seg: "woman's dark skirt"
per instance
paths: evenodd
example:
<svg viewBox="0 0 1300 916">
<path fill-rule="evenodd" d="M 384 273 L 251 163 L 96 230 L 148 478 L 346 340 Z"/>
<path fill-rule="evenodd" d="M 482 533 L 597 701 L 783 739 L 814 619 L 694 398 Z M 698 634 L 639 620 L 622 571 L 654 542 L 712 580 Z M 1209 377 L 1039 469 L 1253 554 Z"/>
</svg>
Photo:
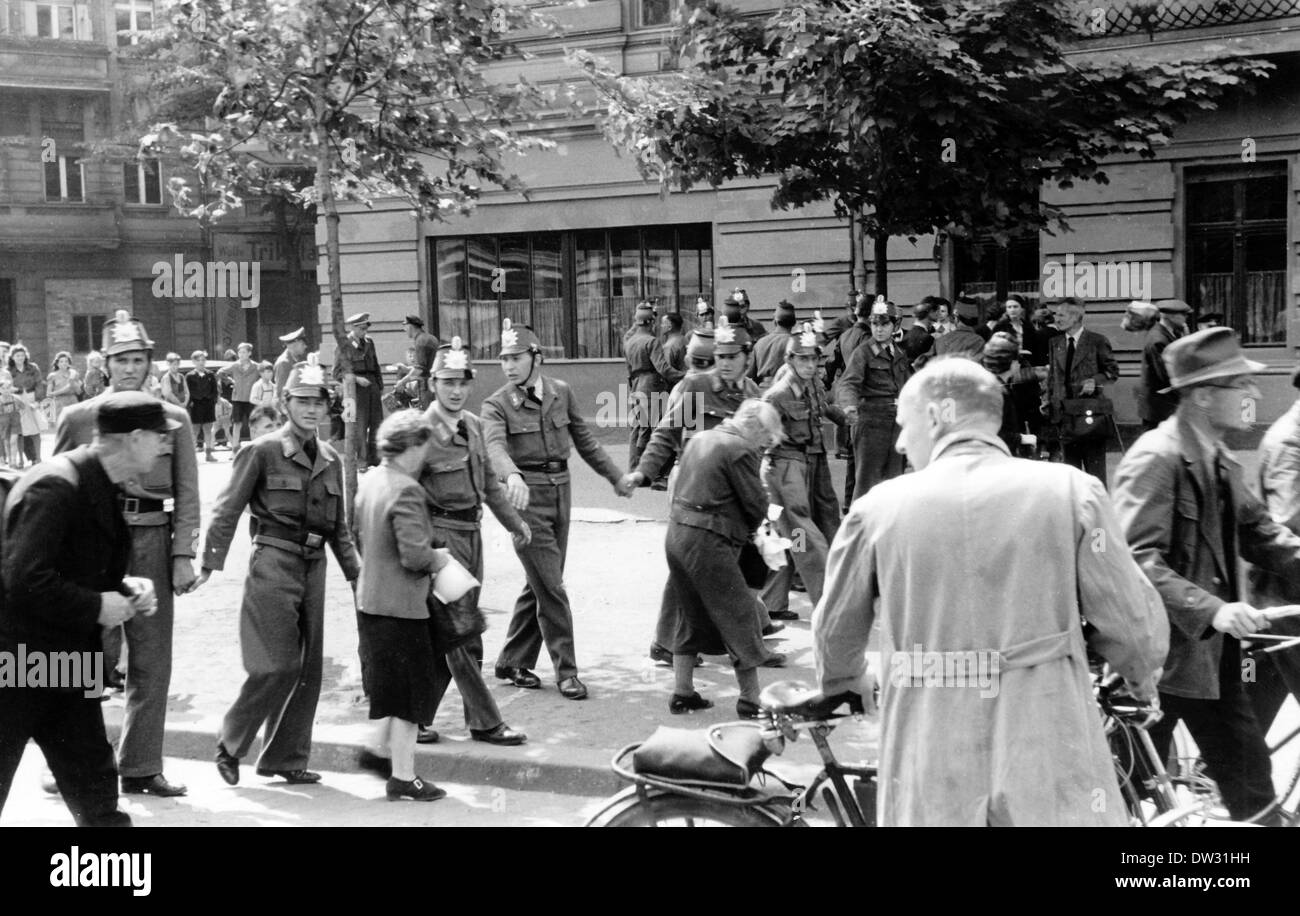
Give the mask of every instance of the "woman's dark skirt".
<svg viewBox="0 0 1300 916">
<path fill-rule="evenodd" d="M 428 726 L 436 713 L 436 700 L 434 678 L 435 657 L 427 619 L 411 619 L 358 613 L 359 643 L 364 688 L 370 700 L 369 719 L 393 717 Z"/>
</svg>

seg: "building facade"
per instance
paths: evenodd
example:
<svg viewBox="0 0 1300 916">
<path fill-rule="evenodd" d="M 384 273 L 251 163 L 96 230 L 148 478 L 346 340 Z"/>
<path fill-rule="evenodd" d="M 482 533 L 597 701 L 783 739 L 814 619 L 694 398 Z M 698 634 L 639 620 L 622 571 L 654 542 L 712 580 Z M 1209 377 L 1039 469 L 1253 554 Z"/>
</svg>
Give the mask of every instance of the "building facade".
<svg viewBox="0 0 1300 916">
<path fill-rule="evenodd" d="M 207 228 L 173 210 L 166 182 L 183 167 L 177 162 L 138 159 L 131 145 L 113 142 L 130 114 L 127 88 L 143 75 L 143 62 L 131 59 L 131 50 L 162 10 L 151 0 L 0 0 L 0 340 L 24 342 L 42 368 L 61 349 L 81 355 L 99 346 L 102 323 L 118 308 L 127 308 L 145 322 L 161 351 L 207 349 L 216 356 L 245 339 L 255 344 L 257 357 L 274 358 L 280 348 L 274 337 L 305 324 L 314 338 L 318 293 L 315 276 L 315 248 L 310 229 L 295 236 L 284 232 L 260 201 L 247 201 L 244 212 Z M 260 293 L 255 304 L 236 289 L 240 268 L 249 287 L 254 263 Z M 181 283 L 161 283 L 181 265 Z M 289 244 L 298 245 L 298 258 L 285 253 Z"/>
<path fill-rule="evenodd" d="M 531 197 L 488 191 L 473 215 L 440 223 L 416 222 L 401 205 L 346 213 L 342 265 L 346 311 L 370 311 L 382 360 L 395 362 L 406 348 L 401 316 L 419 311 L 442 340 L 460 334 L 479 358 L 492 357 L 501 317 L 531 323 L 543 340 L 550 370 L 573 383 L 590 412 L 625 378 L 618 342 L 639 298 L 650 296 L 690 317 L 697 294 L 718 301 L 734 287 L 746 288 L 761 321 L 781 298 L 791 298 L 805 318 L 817 307 L 839 314 L 852 281 L 848 227 L 825 206 L 773 212 L 770 181 L 745 181 L 662 196 L 600 137 L 594 121 L 562 120 L 545 129 L 558 149 L 517 160 Z M 1295 4 L 1273 0 L 1168 0 L 1164 3 L 1087 3 L 1080 15 L 1106 14 L 1070 53 L 1184 60 L 1212 53 L 1268 58 L 1278 69 L 1253 93 L 1181 126 L 1154 160 L 1117 161 L 1107 169 L 1109 184 L 1044 189 L 1044 198 L 1067 212 L 1071 230 L 1016 240 L 1009 248 L 896 238 L 888 243 L 890 297 L 906 308 L 927 294 L 968 294 L 990 301 L 1016 291 L 1041 299 L 1051 278 L 1071 278 L 1070 292 L 1090 301 L 1088 325 L 1110 337 L 1121 360 L 1122 376 L 1115 398 L 1121 421 L 1133 422 L 1142 336 L 1120 330 L 1122 313 L 1130 298 L 1183 298 L 1201 313 L 1221 312 L 1255 357 L 1269 365 L 1258 422 L 1273 420 L 1295 396 L 1288 382 L 1300 336 L 1296 247 L 1300 234 L 1296 192 L 1300 157 L 1300 13 Z M 666 66 L 667 21 L 676 0 L 594 0 L 582 9 L 564 11 L 570 43 L 605 57 L 630 75 L 656 72 Z M 538 56 L 509 70 L 545 83 L 570 79 L 557 42 L 538 40 L 529 48 Z M 736 0 L 735 7 L 755 12 L 773 8 L 773 0 Z M 490 392 L 499 378 L 489 366 L 479 396 Z"/>
</svg>

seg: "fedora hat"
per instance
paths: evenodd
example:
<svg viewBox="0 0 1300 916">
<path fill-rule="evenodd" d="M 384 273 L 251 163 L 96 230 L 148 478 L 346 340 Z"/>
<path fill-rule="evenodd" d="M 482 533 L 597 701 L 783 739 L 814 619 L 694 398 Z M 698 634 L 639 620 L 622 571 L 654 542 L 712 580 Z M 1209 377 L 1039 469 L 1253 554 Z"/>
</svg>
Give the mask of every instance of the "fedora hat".
<svg viewBox="0 0 1300 916">
<path fill-rule="evenodd" d="M 1162 353 L 1171 384 L 1159 393 L 1164 394 L 1220 378 L 1256 374 L 1266 369 L 1265 364 L 1246 359 L 1241 349 L 1235 333 L 1229 328 L 1217 327 L 1195 332 L 1170 343 Z"/>
</svg>

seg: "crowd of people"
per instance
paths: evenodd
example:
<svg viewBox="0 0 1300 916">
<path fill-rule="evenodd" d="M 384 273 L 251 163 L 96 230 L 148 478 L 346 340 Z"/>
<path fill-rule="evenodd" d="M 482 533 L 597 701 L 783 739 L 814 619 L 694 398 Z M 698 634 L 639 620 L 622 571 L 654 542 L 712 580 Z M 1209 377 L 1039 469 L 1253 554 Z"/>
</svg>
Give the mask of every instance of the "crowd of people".
<svg viewBox="0 0 1300 916">
<path fill-rule="evenodd" d="M 665 583 L 649 657 L 673 669 L 670 715 L 713 707 L 694 685 L 701 654 L 729 656 L 739 689 L 737 716 L 760 717 L 758 669 L 786 664 L 764 641 L 792 618 L 791 591 L 809 594 L 818 682 L 824 693 L 876 693 L 865 650 L 875 628 L 883 666 L 897 653 L 992 653 L 1000 683 L 991 696 L 974 685 L 932 690 L 892 677 L 881 683 L 880 813 L 884 824 L 1113 824 L 1125 821 L 1115 774 L 1090 691 L 1089 660 L 1104 659 L 1140 698 L 1166 711 L 1151 735 L 1162 748 L 1185 721 L 1234 818 L 1274 819 L 1264 732 L 1288 691 L 1300 689 L 1300 666 L 1280 655 L 1258 683 L 1243 680 L 1242 643 L 1274 622 L 1261 608 L 1300 599 L 1300 401 L 1266 436 L 1258 499 L 1222 442 L 1245 425 L 1258 371 L 1226 327 L 1187 332 L 1189 307 L 1176 299 L 1130 307 L 1148 334 L 1143 361 L 1143 436 L 1125 454 L 1108 495 L 1104 452 L 1116 425 L 1106 390 L 1119 375 L 1108 340 L 1085 327 L 1086 303 L 1068 298 L 1032 312 L 1018 297 L 983 317 L 973 300 L 923 299 L 905 330 L 898 306 L 882 297 L 850 296 L 850 313 L 832 322 L 779 303 L 770 330 L 751 317 L 746 292 L 735 289 L 718 310 L 701 298 L 689 339 L 680 316 L 641 302 L 624 341 L 631 401 L 629 469 L 620 470 L 597 442 L 569 385 L 543 372 L 542 346 L 532 329 L 503 320 L 498 354 L 503 380 L 475 415 L 465 409 L 477 371 L 459 337 L 441 346 L 414 314 L 404 322 L 413 346 L 388 403 L 366 313 L 352 316 L 330 378 L 297 330 L 275 363 L 254 363 L 247 344 L 216 374 L 198 350 L 187 373 L 174 353 L 156 376 L 146 328 L 123 311 L 106 324 L 94 395 L 61 353 L 43 391 L 22 345 L 10 349 L 0 405 L 60 397 L 54 457 L 19 479 L 6 503 L 0 557 L 0 649 L 125 651 L 126 720 L 114 755 L 95 699 L 67 692 L 0 691 L 0 807 L 28 738 L 37 741 L 78 824 L 124 824 L 117 791 L 172 797 L 187 792 L 163 774 L 162 744 L 171 671 L 173 602 L 222 571 L 245 509 L 253 518 L 238 632 L 246 678 L 221 727 L 214 753 L 219 777 L 233 785 L 259 731 L 265 733 L 256 773 L 300 785 L 320 781 L 310 765 L 313 720 L 321 688 L 327 548 L 355 592 L 362 678 L 376 732 L 358 761 L 386 778 L 386 798 L 432 801 L 446 794 L 415 773 L 415 745 L 441 740 L 430 727 L 450 682 L 457 682 L 471 739 L 511 747 L 528 739 L 506 723 L 483 677 L 483 506 L 509 531 L 526 578 L 491 673 L 521 689 L 543 688 L 536 669 L 545 646 L 561 697 L 585 700 L 564 573 L 572 503 L 569 461 L 574 451 L 623 498 L 646 486 L 669 491 Z M 212 454 L 218 401 L 230 401 L 232 470 L 201 536 L 196 451 Z M 355 419 L 363 474 L 351 515 L 332 423 Z M 848 465 L 842 501 L 830 473 L 836 442 Z M 1239 580 L 1237 559 L 1254 563 L 1249 582 Z"/>
</svg>

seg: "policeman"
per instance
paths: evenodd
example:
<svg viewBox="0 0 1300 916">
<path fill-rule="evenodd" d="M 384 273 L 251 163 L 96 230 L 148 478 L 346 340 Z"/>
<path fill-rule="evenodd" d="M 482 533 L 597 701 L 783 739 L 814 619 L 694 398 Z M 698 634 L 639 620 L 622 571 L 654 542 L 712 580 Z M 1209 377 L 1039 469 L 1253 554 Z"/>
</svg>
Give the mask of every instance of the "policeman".
<svg viewBox="0 0 1300 916">
<path fill-rule="evenodd" d="M 342 381 L 349 375 L 354 375 L 356 384 L 356 425 L 358 464 L 363 467 L 378 466 L 379 458 L 375 433 L 383 418 L 382 395 L 382 374 L 374 343 L 366 334 L 371 322 L 369 313 L 363 311 L 348 318 L 345 323 L 350 330 L 338 350 L 332 373 L 336 381 Z"/>
<path fill-rule="evenodd" d="M 758 322 L 749 316 L 750 300 L 745 290 L 741 288 L 734 288 L 724 305 L 724 315 L 734 324 L 740 324 L 749 336 L 751 341 L 756 341 L 767 334 L 767 330 Z"/>
<path fill-rule="evenodd" d="M 713 349 L 714 345 L 714 336 L 712 326 L 706 329 L 698 328 L 694 329 L 686 346 L 685 355 L 686 377 L 709 371 L 714 365 Z"/>
<path fill-rule="evenodd" d="M 763 479 L 773 503 L 784 507 L 775 524 L 778 533 L 796 543 L 790 553 L 814 606 L 821 600 L 828 549 L 839 526 L 839 503 L 831 482 L 823 433 L 823 419 L 841 419 L 843 411 L 829 402 L 818 378 L 821 350 L 813 324 L 805 323 L 801 333 L 788 339 L 786 361 L 788 368 L 762 398 L 777 409 L 783 426 L 784 440 L 768 450 Z M 789 562 L 782 569 L 771 571 L 761 597 L 772 619 L 797 619 L 797 614 L 789 610 L 788 599 L 794 572 Z"/>
<path fill-rule="evenodd" d="M 324 547 L 327 542 L 355 592 L 360 564 L 345 517 L 342 469 L 337 453 L 317 436 L 317 426 L 326 416 L 330 388 L 315 353 L 295 367 L 284 389 L 288 421 L 278 434 L 260 437 L 236 456 L 230 481 L 217 499 L 204 546 L 201 582 L 222 568 L 242 511 L 247 507 L 258 523 L 241 606 L 240 643 L 247 678 L 221 726 L 216 756 L 218 772 L 229 785 L 239 782 L 239 764 L 264 722 L 268 727 L 257 769 L 259 776 L 279 776 L 291 783 L 318 783 L 320 775 L 308 770 L 314 716 L 321 686 L 326 565 Z"/>
<path fill-rule="evenodd" d="M 106 635 L 105 648 L 109 658 L 116 658 L 124 634 L 127 652 L 126 710 L 117 751 L 123 793 L 172 797 L 186 794 L 185 786 L 168 782 L 163 774 L 163 743 L 172 664 L 174 597 L 191 591 L 196 582 L 193 564 L 200 532 L 200 501 L 193 431 L 186 409 L 163 401 L 167 419 L 176 423 L 148 471 L 122 481 L 124 517 L 130 533 L 131 553 L 128 573 L 152 580 L 159 600 L 157 614 L 132 618 L 120 631 L 115 628 Z M 153 344 L 142 324 L 122 309 L 103 328 L 102 351 L 107 359 L 109 388 L 94 399 L 69 406 L 61 413 L 56 431 L 54 452 L 64 452 L 93 442 L 98 414 L 106 399 L 116 392 L 140 391 L 150 371 Z"/>
<path fill-rule="evenodd" d="M 283 390 L 294 366 L 305 359 L 308 347 L 305 329 L 301 327 L 295 331 L 279 337 L 280 341 L 285 344 L 285 349 L 275 361 L 273 368 L 273 375 L 275 395 L 275 405 L 280 412 L 284 412 Z"/>
<path fill-rule="evenodd" d="M 633 325 L 623 337 L 623 349 L 628 371 L 629 424 L 630 430 L 629 459 L 630 469 L 634 469 L 649 440 L 652 431 L 658 420 L 662 399 L 671 387 L 656 367 L 656 351 L 662 350 L 653 330 L 655 310 L 651 302 L 643 301 L 637 305 Z"/>
<path fill-rule="evenodd" d="M 528 545 L 531 530 L 510 503 L 488 457 L 479 418 L 463 408 L 473 386 L 474 370 L 460 337 L 453 337 L 450 345 L 436 349 L 430 384 L 435 399 L 423 416 L 434 432 L 420 480 L 429 498 L 435 548 L 445 548 L 478 580 L 483 582 L 483 555 L 480 522 L 485 501 L 519 547 Z M 430 592 L 429 611 L 438 661 L 435 670 L 435 696 L 439 703 L 453 677 L 461 694 L 466 722 L 473 739 L 501 745 L 523 744 L 527 736 L 507 726 L 481 674 L 483 620 L 478 605 L 480 590 L 476 586 L 456 602 L 457 608 L 447 608 Z M 455 633 L 443 623 L 450 619 L 475 621 L 469 632 Z M 423 733 L 424 744 L 436 739 L 436 733 Z"/>
<path fill-rule="evenodd" d="M 711 303 L 703 296 L 698 296 L 696 302 L 696 320 L 695 327 L 698 329 L 704 329 L 711 330 L 714 326 L 715 311 Z"/>
<path fill-rule="evenodd" d="M 771 385 L 777 373 L 785 363 L 789 343 L 793 337 L 793 329 L 796 323 L 796 313 L 793 305 L 783 299 L 776 307 L 775 316 L 777 331 L 755 342 L 753 364 L 750 370 L 750 377 L 757 382 L 761 390 L 767 390 Z"/>
<path fill-rule="evenodd" d="M 901 475 L 904 469 L 904 457 L 894 448 L 900 432 L 896 422 L 897 395 L 913 371 L 906 353 L 892 339 L 899 323 L 898 307 L 878 296 L 867 319 L 872 338 L 855 349 L 836 387 L 835 400 L 853 426 L 855 475 L 846 482 L 846 504 L 863 495 L 878 482 Z"/>
<path fill-rule="evenodd" d="M 567 383 L 541 375 L 541 347 L 534 332 L 528 327 L 512 327 L 509 319 L 503 320 L 500 359 L 507 383 L 483 402 L 482 423 L 490 462 L 506 484 L 507 496 L 532 531 L 529 545 L 516 548 L 528 580 L 516 603 L 504 645 L 496 662 L 495 677 L 529 689 L 540 687 L 540 679 L 533 672 L 544 640 L 551 657 L 561 694 L 571 700 L 585 699 L 589 693 L 577 676 L 571 609 L 563 581 L 571 504 L 570 480 L 567 461 L 572 447 L 624 497 L 632 491 L 620 484 L 619 471 L 589 431 Z"/>
</svg>

